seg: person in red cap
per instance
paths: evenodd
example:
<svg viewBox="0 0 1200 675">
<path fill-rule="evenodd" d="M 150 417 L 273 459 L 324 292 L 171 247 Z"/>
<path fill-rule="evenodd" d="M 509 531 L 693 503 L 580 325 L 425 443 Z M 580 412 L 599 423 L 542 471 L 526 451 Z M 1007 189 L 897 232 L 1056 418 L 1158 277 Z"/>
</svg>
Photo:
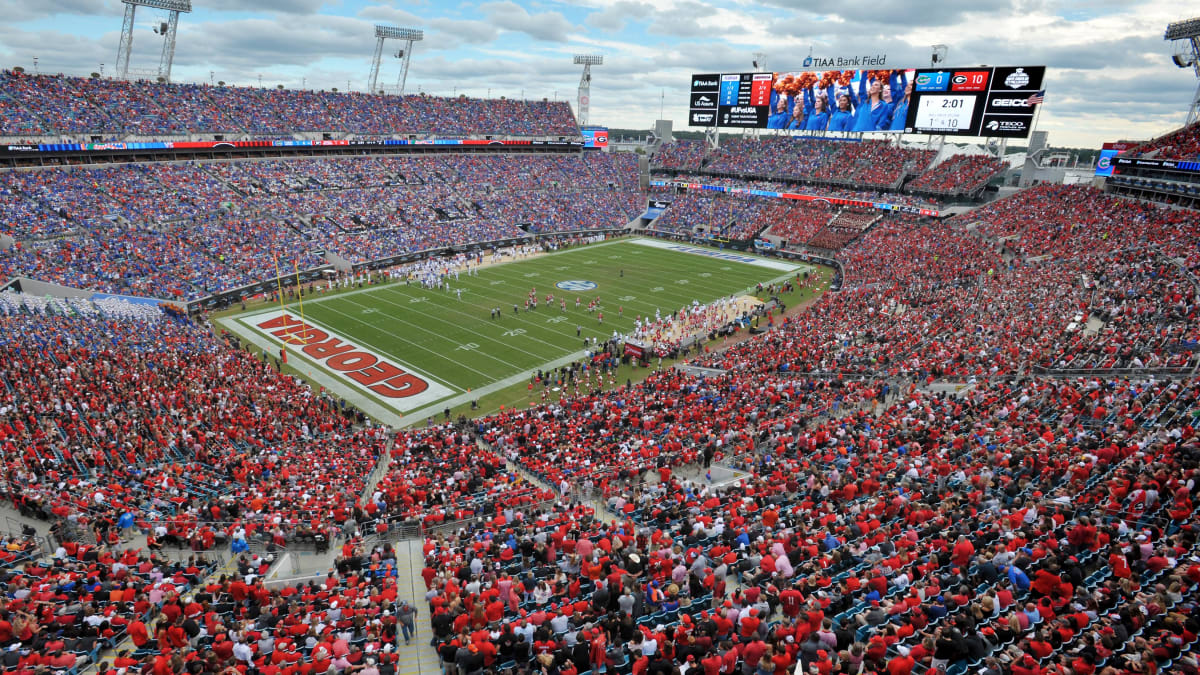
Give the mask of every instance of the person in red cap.
<svg viewBox="0 0 1200 675">
<path fill-rule="evenodd" d="M 589 649 L 589 661 L 591 665 L 591 669 L 593 673 L 606 673 L 608 662 L 607 655 L 607 644 L 608 646 L 607 632 L 602 628 L 597 628 L 591 638 Z"/>
</svg>

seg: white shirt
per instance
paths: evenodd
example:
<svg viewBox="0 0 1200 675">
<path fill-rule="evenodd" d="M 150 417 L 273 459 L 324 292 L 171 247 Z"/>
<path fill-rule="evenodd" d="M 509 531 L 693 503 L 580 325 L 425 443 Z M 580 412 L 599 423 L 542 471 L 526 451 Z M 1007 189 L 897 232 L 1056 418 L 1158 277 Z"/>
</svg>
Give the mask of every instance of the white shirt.
<svg viewBox="0 0 1200 675">
<path fill-rule="evenodd" d="M 236 660 L 243 662 L 249 662 L 253 657 L 253 649 L 246 643 L 239 642 L 233 646 L 233 655 Z"/>
</svg>

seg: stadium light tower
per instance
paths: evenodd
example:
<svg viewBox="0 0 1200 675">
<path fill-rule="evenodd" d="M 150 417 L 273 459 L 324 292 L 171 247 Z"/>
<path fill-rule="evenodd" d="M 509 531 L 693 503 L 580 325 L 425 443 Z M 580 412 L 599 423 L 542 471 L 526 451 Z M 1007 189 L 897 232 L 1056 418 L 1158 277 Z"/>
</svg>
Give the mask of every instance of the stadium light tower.
<svg viewBox="0 0 1200 675">
<path fill-rule="evenodd" d="M 1200 17 L 1169 24 L 1164 35 L 1164 40 L 1176 43 L 1176 52 L 1173 57 L 1174 63 L 1181 68 L 1192 68 L 1199 82 L 1200 80 Z M 1200 119 L 1200 81 L 1195 91 L 1184 126 L 1190 125 Z"/>
<path fill-rule="evenodd" d="M 156 30 L 164 39 L 157 76 L 169 83 L 175 49 L 178 23 L 180 13 L 188 13 L 192 11 L 191 0 L 122 0 L 126 6 L 119 45 L 116 66 L 117 77 L 127 80 L 132 46 L 134 19 L 137 6 L 141 6 L 169 11 L 169 18 L 163 28 Z"/>
<path fill-rule="evenodd" d="M 584 66 L 578 90 L 578 122 L 581 127 L 588 125 L 588 114 L 590 103 L 591 66 L 603 65 L 603 56 L 597 55 L 574 55 L 573 64 Z"/>
<path fill-rule="evenodd" d="M 936 44 L 931 46 L 931 67 L 936 67 L 939 63 L 943 63 L 946 61 L 948 53 L 948 47 L 944 44 Z"/>
<path fill-rule="evenodd" d="M 375 36 L 377 41 L 369 77 L 368 92 L 377 93 L 378 77 L 385 40 L 392 39 L 404 42 L 404 47 L 395 54 L 402 62 L 401 74 L 398 83 L 398 93 L 402 95 L 406 82 L 412 50 L 413 43 L 424 39 L 423 30 L 408 28 L 402 28 L 380 25 L 375 25 Z"/>
</svg>

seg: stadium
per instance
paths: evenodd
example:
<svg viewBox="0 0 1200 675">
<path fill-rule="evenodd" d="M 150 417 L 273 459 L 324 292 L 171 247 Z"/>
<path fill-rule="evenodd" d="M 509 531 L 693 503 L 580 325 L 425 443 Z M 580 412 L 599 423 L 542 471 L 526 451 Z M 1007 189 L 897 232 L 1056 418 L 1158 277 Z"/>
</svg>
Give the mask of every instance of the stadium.
<svg viewBox="0 0 1200 675">
<path fill-rule="evenodd" d="M 626 138 L 603 98 L 604 54 L 569 54 L 575 99 L 414 91 L 423 68 L 439 65 L 443 17 L 405 28 L 381 22 L 354 40 L 367 86 L 317 86 L 233 85 L 172 69 L 206 11 L 187 0 L 124 0 L 115 66 L 53 72 L 36 57 L 0 71 L 0 441 L 4 464 L 0 567 L 0 663 L 18 675 L 601 675 L 911 675 L 1093 675 L 1199 673 L 1200 418 L 1200 89 L 1171 89 L 1172 127 L 1099 141 L 1087 160 L 1050 147 L 1040 114 L 1055 107 L 1056 64 L 986 66 L 933 44 L 929 67 L 854 48 L 846 59 L 812 51 L 772 71 L 757 51 L 750 71 L 693 72 L 642 138 Z M 1200 79 L 1200 18 L 1154 28 L 1163 66 Z M 492 2 L 481 11 L 513 33 L 536 48 L 555 14 Z M 145 51 L 152 14 L 157 69 L 138 69 L 133 44 Z M 4 54 L 31 54 L 8 32 Z M 288 23 L 266 9 L 251 21 Z"/>
</svg>

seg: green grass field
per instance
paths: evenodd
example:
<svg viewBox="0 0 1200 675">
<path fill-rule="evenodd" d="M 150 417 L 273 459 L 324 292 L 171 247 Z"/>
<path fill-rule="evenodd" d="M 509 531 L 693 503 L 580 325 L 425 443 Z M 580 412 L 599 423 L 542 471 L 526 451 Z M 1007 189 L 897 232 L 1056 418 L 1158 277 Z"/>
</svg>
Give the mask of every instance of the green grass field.
<svg viewBox="0 0 1200 675">
<path fill-rule="evenodd" d="M 303 321 L 323 334 L 340 337 L 430 383 L 428 390 L 402 401 L 381 396 L 332 367 L 335 362 L 312 358 L 301 348 L 315 340 L 311 334 L 289 347 L 289 366 L 310 379 L 392 424 L 396 416 L 379 414 L 381 409 L 404 417 L 404 424 L 419 421 L 447 406 L 456 409 L 484 396 L 527 385 L 530 372 L 571 362 L 582 355 L 585 337 L 606 340 L 616 331 L 623 334 L 631 330 L 636 316 L 652 317 L 657 309 L 665 315 L 695 300 L 704 303 L 732 294 L 752 293 L 755 285 L 814 271 L 810 266 L 744 256 L 751 264 L 662 248 L 667 243 L 634 239 L 579 247 L 543 256 L 484 267 L 477 274 L 450 281 L 451 291 L 425 289 L 418 283 L 390 283 L 361 290 L 310 297 L 303 304 Z M 281 341 L 259 326 L 280 310 L 270 306 L 218 321 L 273 354 Z M 604 323 L 586 309 L 588 301 L 600 296 Z M 537 288 L 538 310 L 525 311 L 524 301 L 532 288 Z M 285 307 L 289 317 L 300 318 L 301 306 L 296 302 Z M 501 309 L 500 319 L 490 318 L 493 306 Z M 548 294 L 555 295 L 553 307 L 543 302 Z M 559 298 L 567 299 L 567 311 L 559 308 Z M 576 310 L 575 298 L 582 298 L 582 306 Z"/>
</svg>

